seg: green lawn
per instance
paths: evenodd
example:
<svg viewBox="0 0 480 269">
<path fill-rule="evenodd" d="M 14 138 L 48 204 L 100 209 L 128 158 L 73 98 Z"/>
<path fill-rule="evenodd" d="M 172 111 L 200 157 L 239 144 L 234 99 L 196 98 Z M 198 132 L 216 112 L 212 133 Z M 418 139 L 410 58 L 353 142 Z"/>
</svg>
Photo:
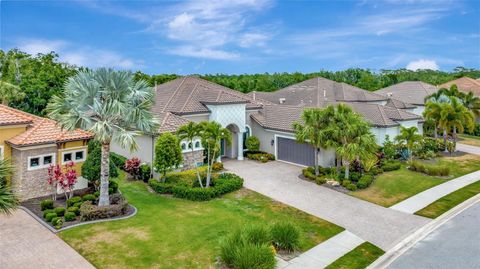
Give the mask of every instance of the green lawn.
<svg viewBox="0 0 480 269">
<path fill-rule="evenodd" d="M 476 146 L 480 147 L 480 137 L 476 136 L 473 136 L 464 134 L 460 134 L 459 137 L 459 143 L 475 146 Z"/>
<path fill-rule="evenodd" d="M 480 181 L 477 181 L 445 196 L 436 201 L 432 203 L 426 207 L 414 213 L 418 215 L 430 218 L 436 218 L 449 210 L 459 204 L 480 193 Z"/>
<path fill-rule="evenodd" d="M 120 180 L 120 188 L 131 204 L 137 207 L 138 212 L 135 217 L 125 220 L 86 225 L 59 233 L 60 237 L 98 268 L 216 268 L 215 263 L 219 238 L 235 229 L 252 224 L 263 224 L 267 225 L 277 221 L 289 221 L 298 226 L 302 233 L 301 251 L 306 250 L 344 230 L 342 228 L 270 199 L 257 193 L 244 189 L 227 195 L 221 198 L 206 202 L 194 202 L 167 197 L 148 192 L 146 185 L 140 182 L 128 182 Z"/>
<path fill-rule="evenodd" d="M 403 164 L 401 169 L 396 171 L 386 172 L 378 176 L 369 188 L 349 193 L 353 196 L 382 206 L 389 207 L 410 197 L 423 191 L 454 178 L 476 171 L 480 169 L 480 156 L 466 154 L 466 155 L 455 157 L 445 157 L 439 158 L 438 163 L 449 166 L 451 170 L 451 176 L 446 178 L 430 176 L 421 173 L 410 171 Z"/>
<path fill-rule="evenodd" d="M 365 268 L 373 262 L 379 257 L 384 254 L 383 250 L 368 242 L 365 242 L 343 256 L 338 259 L 327 267 L 325 269 L 361 269 Z"/>
</svg>

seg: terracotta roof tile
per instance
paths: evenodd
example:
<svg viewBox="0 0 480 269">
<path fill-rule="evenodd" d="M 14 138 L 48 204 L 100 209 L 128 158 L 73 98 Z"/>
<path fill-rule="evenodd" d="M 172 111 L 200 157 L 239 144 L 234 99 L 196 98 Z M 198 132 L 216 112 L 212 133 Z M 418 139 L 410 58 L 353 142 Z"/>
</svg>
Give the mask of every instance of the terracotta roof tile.
<svg viewBox="0 0 480 269">
<path fill-rule="evenodd" d="M 33 121 L 36 117 L 34 116 L 19 110 L 11 108 L 7 106 L 3 105 L 0 104 L 0 126 L 4 125 L 8 125 L 25 124 L 32 123 Z"/>
<path fill-rule="evenodd" d="M 472 92 L 476 96 L 480 96 L 480 80 L 478 79 L 476 80 L 469 77 L 463 77 L 458 79 L 447 82 L 438 86 L 440 88 L 450 88 L 450 86 L 454 84 L 457 85 L 457 86 L 460 91 L 467 92 Z"/>
</svg>

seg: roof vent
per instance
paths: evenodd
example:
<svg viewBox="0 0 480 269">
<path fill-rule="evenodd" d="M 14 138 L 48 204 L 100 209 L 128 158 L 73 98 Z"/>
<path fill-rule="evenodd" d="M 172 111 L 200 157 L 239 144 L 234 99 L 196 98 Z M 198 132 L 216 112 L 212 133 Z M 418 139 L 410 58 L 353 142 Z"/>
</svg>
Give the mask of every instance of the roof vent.
<svg viewBox="0 0 480 269">
<path fill-rule="evenodd" d="M 393 96 L 393 92 L 388 92 L 387 95 L 388 97 L 392 97 Z"/>
<path fill-rule="evenodd" d="M 286 100 L 286 98 L 279 98 L 279 102 L 280 104 L 284 104 Z"/>
</svg>

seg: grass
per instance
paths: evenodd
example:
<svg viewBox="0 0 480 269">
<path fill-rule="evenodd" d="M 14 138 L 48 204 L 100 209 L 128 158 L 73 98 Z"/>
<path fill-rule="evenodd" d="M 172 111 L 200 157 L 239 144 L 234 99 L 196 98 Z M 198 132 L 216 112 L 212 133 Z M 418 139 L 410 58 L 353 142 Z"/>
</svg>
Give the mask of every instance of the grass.
<svg viewBox="0 0 480 269">
<path fill-rule="evenodd" d="M 476 146 L 480 147 L 480 137 L 476 136 L 469 135 L 465 134 L 460 134 L 459 136 L 459 140 L 458 142 L 460 143 L 469 145 Z"/>
<path fill-rule="evenodd" d="M 383 173 L 376 178 L 370 187 L 359 191 L 351 192 L 350 195 L 385 207 L 389 207 L 410 197 L 423 191 L 454 178 L 476 171 L 480 169 L 480 156 L 468 154 L 455 157 L 442 157 L 437 160 L 438 164 L 450 166 L 451 172 L 451 176 L 447 178 L 443 177 L 436 177 L 408 170 L 405 164 L 399 170 Z"/>
<path fill-rule="evenodd" d="M 64 231 L 60 233 L 60 237 L 98 268 L 216 268 L 215 262 L 218 251 L 219 238 L 245 225 L 256 224 L 268 225 L 278 221 L 289 221 L 298 227 L 302 235 L 300 249 L 304 251 L 341 232 L 342 228 L 293 208 L 272 200 L 257 193 L 244 189 L 229 194 L 221 198 L 206 202 L 194 202 L 163 196 L 149 192 L 146 185 L 140 182 L 131 182 L 121 179 L 119 182 L 120 188 L 131 204 L 137 207 L 138 211 L 137 216 L 125 220 L 87 225 Z"/>
<path fill-rule="evenodd" d="M 414 213 L 418 215 L 430 218 L 436 218 L 459 204 L 480 193 L 480 181 L 477 181 L 445 196 L 436 201 L 432 203 L 426 207 Z"/>
<path fill-rule="evenodd" d="M 373 262 L 379 257 L 384 254 L 383 250 L 368 242 L 365 242 L 343 256 L 338 259 L 334 262 L 325 268 L 328 269 L 361 269 L 365 268 Z"/>
</svg>

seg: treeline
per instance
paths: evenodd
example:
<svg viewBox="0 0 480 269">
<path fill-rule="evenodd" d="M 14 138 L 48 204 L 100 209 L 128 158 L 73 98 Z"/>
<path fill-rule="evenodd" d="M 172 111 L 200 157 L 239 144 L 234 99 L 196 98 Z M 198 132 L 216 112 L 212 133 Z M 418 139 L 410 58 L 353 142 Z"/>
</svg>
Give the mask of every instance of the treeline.
<svg viewBox="0 0 480 269">
<path fill-rule="evenodd" d="M 480 70 L 457 67 L 451 72 L 427 70 L 412 71 L 404 69 L 394 70 L 384 70 L 377 72 L 365 69 L 349 69 L 342 71 L 321 71 L 313 73 L 275 73 L 231 75 L 223 74 L 216 74 L 198 75 L 208 80 L 245 93 L 253 91 L 274 91 L 314 77 L 321 76 L 339 82 L 344 82 L 368 90 L 372 91 L 404 81 L 411 80 L 417 80 L 436 85 L 464 76 L 475 78 L 480 78 Z M 0 80 L 19 86 L 26 96 L 23 100 L 9 102 L 11 106 L 36 115 L 44 115 L 44 110 L 52 95 L 61 94 L 66 80 L 82 68 L 60 62 L 57 54 L 53 52 L 48 54 L 30 55 L 15 49 L 8 51 L 0 50 Z M 137 71 L 134 78 L 147 80 L 150 85 L 161 84 L 179 77 L 175 74 L 166 74 L 150 75 Z M 0 88 L 0 98 L 3 92 Z"/>
</svg>

